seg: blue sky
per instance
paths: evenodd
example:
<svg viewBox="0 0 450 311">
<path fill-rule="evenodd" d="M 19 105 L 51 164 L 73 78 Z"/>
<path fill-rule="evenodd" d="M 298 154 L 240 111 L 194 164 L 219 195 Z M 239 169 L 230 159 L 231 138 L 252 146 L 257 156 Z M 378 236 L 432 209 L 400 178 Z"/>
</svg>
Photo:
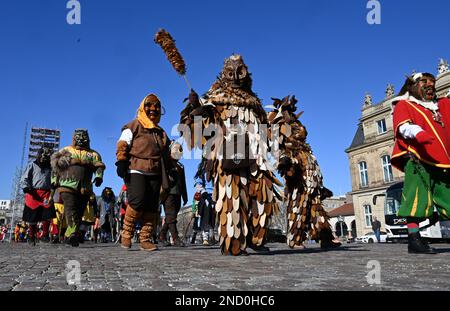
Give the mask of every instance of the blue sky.
<svg viewBox="0 0 450 311">
<path fill-rule="evenodd" d="M 165 28 L 172 34 L 188 66 L 187 75 L 194 89 L 201 94 L 208 89 L 221 69 L 224 59 L 233 53 L 242 54 L 253 75 L 255 91 L 267 106 L 272 98 L 295 94 L 299 100 L 298 106 L 305 112 L 301 118 L 309 133 L 309 141 L 323 171 L 326 186 L 339 195 L 351 190 L 349 164 L 345 150 L 350 144 L 356 130 L 365 91 L 372 92 L 375 102 L 383 99 L 386 86 L 390 82 L 399 90 L 406 74 L 414 70 L 436 72 L 439 57 L 450 59 L 448 38 L 450 3 L 445 0 L 416 1 L 412 0 L 382 1 L 382 25 L 370 25 L 366 23 L 367 0 L 237 1 L 215 1 L 81 0 L 81 25 L 67 25 L 66 0 L 1 0 L 0 7 L 0 100 L 2 119 L 0 163 L 0 199 L 10 199 L 14 170 L 20 163 L 25 122 L 35 126 L 57 128 L 62 131 L 62 146 L 70 144 L 74 128 L 89 128 L 92 147 L 100 153 L 107 166 L 104 183 L 97 193 L 105 186 L 111 186 L 117 194 L 122 183 L 115 173 L 115 145 L 123 125 L 132 119 L 142 98 L 151 91 L 159 95 L 167 111 L 161 124 L 168 132 L 178 120 L 188 90 L 183 79 L 176 74 L 157 45 L 153 44 L 153 37 L 158 28 Z M 185 161 L 189 186 L 198 161 Z"/>
</svg>

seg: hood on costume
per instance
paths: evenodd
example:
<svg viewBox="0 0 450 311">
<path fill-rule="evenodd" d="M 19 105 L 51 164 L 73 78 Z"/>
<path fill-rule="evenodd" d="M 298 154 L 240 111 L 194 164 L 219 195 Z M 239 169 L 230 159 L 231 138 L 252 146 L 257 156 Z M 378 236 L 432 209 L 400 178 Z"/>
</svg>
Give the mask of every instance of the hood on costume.
<svg viewBox="0 0 450 311">
<path fill-rule="evenodd" d="M 158 125 L 160 121 L 161 115 L 163 114 L 163 110 L 159 98 L 154 94 L 149 94 L 142 100 L 137 112 L 137 119 L 144 128 L 150 129 L 159 127 Z M 147 103 L 159 104 L 161 107 L 160 114 L 156 119 L 155 121 L 151 121 L 145 112 L 144 106 Z"/>
</svg>

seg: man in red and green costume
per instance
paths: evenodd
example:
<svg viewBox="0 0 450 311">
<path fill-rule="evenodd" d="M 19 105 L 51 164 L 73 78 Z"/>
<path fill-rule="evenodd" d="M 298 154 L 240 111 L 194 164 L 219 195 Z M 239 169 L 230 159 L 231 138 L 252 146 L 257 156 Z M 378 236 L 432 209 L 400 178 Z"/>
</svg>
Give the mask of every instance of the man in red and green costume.
<svg viewBox="0 0 450 311">
<path fill-rule="evenodd" d="M 419 223 L 424 220 L 433 216 L 435 207 L 442 218 L 448 218 L 450 214 L 450 101 L 448 97 L 436 99 L 435 77 L 428 73 L 417 73 L 407 79 L 397 98 L 393 101 L 394 109 L 393 118 L 395 138 L 395 144 L 391 161 L 393 166 L 406 173 L 401 206 L 397 215 L 408 218 L 408 252 L 413 253 L 421 253 L 436 254 L 435 250 L 429 247 L 425 240 L 421 239 L 419 231 Z"/>
</svg>

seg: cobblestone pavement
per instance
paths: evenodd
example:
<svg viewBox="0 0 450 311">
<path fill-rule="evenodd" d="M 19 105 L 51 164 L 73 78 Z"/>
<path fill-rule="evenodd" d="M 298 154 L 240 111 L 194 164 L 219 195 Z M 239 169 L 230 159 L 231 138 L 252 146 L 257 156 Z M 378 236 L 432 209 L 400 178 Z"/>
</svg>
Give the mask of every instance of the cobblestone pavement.
<svg viewBox="0 0 450 311">
<path fill-rule="evenodd" d="M 434 244 L 440 253 L 436 255 L 415 255 L 407 254 L 407 244 L 346 244 L 336 250 L 322 251 L 316 244 L 309 244 L 305 250 L 290 250 L 283 244 L 269 244 L 271 252 L 264 254 L 249 251 L 250 255 L 245 257 L 222 256 L 218 247 L 191 246 L 184 248 L 165 248 L 153 253 L 138 251 L 138 244 L 128 251 L 112 244 L 95 244 L 88 242 L 75 249 L 65 245 L 39 244 L 33 247 L 23 243 L 0 243 L 0 291 L 41 290 L 47 291 L 58 290 L 165 290 L 169 291 L 200 290 L 216 291 L 221 290 L 297 290 L 431 290 L 446 291 L 450 290 L 450 244 Z M 81 277 L 79 285 L 68 285 L 66 277 L 68 272 L 66 265 L 71 259 L 80 262 Z M 380 266 L 380 284 L 369 284 L 368 279 L 376 281 L 377 260 Z"/>
</svg>

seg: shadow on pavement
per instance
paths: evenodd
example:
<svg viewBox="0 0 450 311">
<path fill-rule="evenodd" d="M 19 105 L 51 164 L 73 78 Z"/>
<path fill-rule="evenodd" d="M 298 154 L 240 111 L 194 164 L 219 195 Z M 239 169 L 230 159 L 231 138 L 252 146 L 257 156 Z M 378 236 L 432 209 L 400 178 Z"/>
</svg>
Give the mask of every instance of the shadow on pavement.
<svg viewBox="0 0 450 311">
<path fill-rule="evenodd" d="M 338 247 L 340 248 L 326 249 L 317 248 L 295 249 L 289 249 L 275 250 L 267 252 L 249 252 L 249 255 L 253 256 L 254 255 L 264 255 L 268 256 L 273 255 L 277 255 L 300 254 L 309 254 L 327 252 L 343 252 L 341 251 L 350 252 L 370 252 L 370 250 L 366 249 L 360 249 L 360 247 Z"/>
<path fill-rule="evenodd" d="M 450 248 L 440 248 L 442 249 L 438 248 L 435 248 L 435 249 L 438 254 L 445 253 L 450 253 Z"/>
</svg>

